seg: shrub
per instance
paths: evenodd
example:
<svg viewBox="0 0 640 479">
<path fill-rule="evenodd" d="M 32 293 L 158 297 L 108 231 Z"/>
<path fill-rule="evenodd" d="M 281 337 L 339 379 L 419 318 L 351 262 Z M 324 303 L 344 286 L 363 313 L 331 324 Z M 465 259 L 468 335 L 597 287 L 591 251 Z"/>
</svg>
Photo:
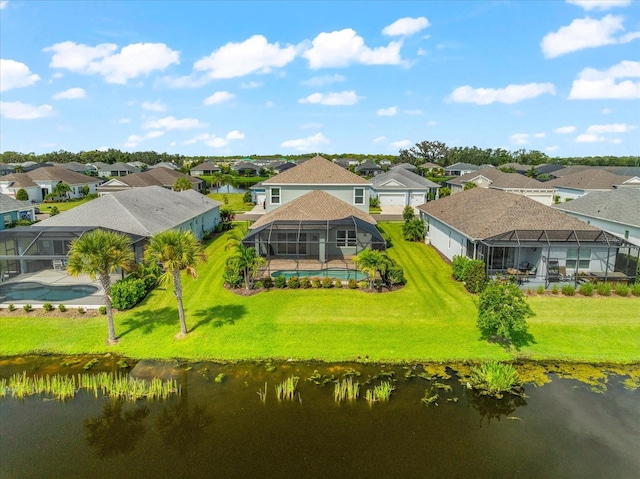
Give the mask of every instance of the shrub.
<svg viewBox="0 0 640 479">
<path fill-rule="evenodd" d="M 580 294 L 584 295 L 585 296 L 592 296 L 594 292 L 595 288 L 594 284 L 590 282 L 587 282 L 580 285 L 579 290 Z"/>
<path fill-rule="evenodd" d="M 29 200 L 29 196 L 27 192 L 24 188 L 20 188 L 16 193 L 15 199 L 21 201 L 27 201 Z"/>
<path fill-rule="evenodd" d="M 406 279 L 404 275 L 404 271 L 402 267 L 398 265 L 394 265 L 387 270 L 386 277 L 387 281 L 390 286 L 398 285 L 402 285 L 406 284 Z"/>
<path fill-rule="evenodd" d="M 475 294 L 480 293 L 486 288 L 486 277 L 484 260 L 471 260 L 466 276 L 465 282 L 465 286 L 468 291 Z"/>
<path fill-rule="evenodd" d="M 243 279 L 237 263 L 237 259 L 234 257 L 229 257 L 226 262 L 222 275 L 223 280 L 229 287 L 233 288 L 237 288 L 241 286 Z"/>
<path fill-rule="evenodd" d="M 403 210 L 402 216 L 404 221 L 407 222 L 411 221 L 411 220 L 415 219 L 415 213 L 413 207 L 409 205 L 407 205 Z"/>
<path fill-rule="evenodd" d="M 534 314 L 518 286 L 510 282 L 490 282 L 481 294 L 478 305 L 477 325 L 485 338 L 496 336 L 503 338 L 508 341 L 513 341 L 516 336 L 526 333 L 528 327 L 526 319 Z"/>
<path fill-rule="evenodd" d="M 250 190 L 247 190 L 243 196 L 243 202 L 248 204 L 251 203 L 252 203 L 252 195 Z"/>
<path fill-rule="evenodd" d="M 559 288 L 557 284 L 554 284 L 552 287 L 551 292 L 552 294 L 557 295 L 559 292 Z"/>
<path fill-rule="evenodd" d="M 320 288 L 322 285 L 320 278 L 316 277 L 315 276 L 312 280 L 312 287 L 315 288 Z"/>
<path fill-rule="evenodd" d="M 298 289 L 300 286 L 300 282 L 298 277 L 296 276 L 294 276 L 290 278 L 287 283 L 287 287 L 291 289 Z"/>
<path fill-rule="evenodd" d="M 27 304 L 23 305 L 23 310 L 26 312 L 30 312 L 34 309 L 33 308 L 31 304 Z"/>
<path fill-rule="evenodd" d="M 458 281 L 465 281 L 468 269 L 469 269 L 471 260 L 465 256 L 454 256 L 452 263 L 452 274 L 454 278 Z"/>
<path fill-rule="evenodd" d="M 86 311 L 84 307 L 78 307 L 77 311 L 78 311 L 79 314 L 85 314 Z"/>
<path fill-rule="evenodd" d="M 322 287 L 326 289 L 333 287 L 333 280 L 331 277 L 327 276 L 325 276 L 322 280 Z"/>
<path fill-rule="evenodd" d="M 596 286 L 597 291 L 599 295 L 604 296 L 610 296 L 611 292 L 612 289 L 610 284 L 608 283 L 602 282 L 598 282 Z"/>
<path fill-rule="evenodd" d="M 112 299 L 112 303 L 113 307 L 119 310 L 126 310 L 131 308 L 138 304 L 147 294 L 146 284 L 144 280 L 131 276 L 117 281 L 112 285 L 110 294 Z"/>
<path fill-rule="evenodd" d="M 255 290 L 256 289 L 262 289 L 264 286 L 262 281 L 259 280 L 255 282 L 253 286 Z"/>
<path fill-rule="evenodd" d="M 60 312 L 64 312 L 63 313 L 67 311 L 67 309 L 65 305 L 63 304 L 59 304 L 58 308 Z"/>
<path fill-rule="evenodd" d="M 100 306 L 98 309 L 99 314 L 104 315 L 106 315 L 107 311 L 107 310 L 106 306 L 102 305 L 104 306 Z"/>
<path fill-rule="evenodd" d="M 622 283 L 617 283 L 614 288 L 614 291 L 616 295 L 620 296 L 625 297 L 629 295 L 630 289 L 626 284 Z"/>
<path fill-rule="evenodd" d="M 562 286 L 561 290 L 563 295 L 570 296 L 574 296 L 575 292 L 575 288 L 573 285 L 569 284 L 566 284 Z"/>
<path fill-rule="evenodd" d="M 56 206 L 52 206 L 50 210 L 50 216 L 54 216 L 59 214 L 60 212 L 58 207 Z"/>
<path fill-rule="evenodd" d="M 640 296 L 640 282 L 637 282 L 631 286 L 631 294 L 634 296 Z"/>
<path fill-rule="evenodd" d="M 304 277 L 300 279 L 300 284 L 301 288 L 305 289 L 309 289 L 311 286 L 311 282 L 310 278 L 306 277 Z"/>
<path fill-rule="evenodd" d="M 268 289 L 272 287 L 273 287 L 273 279 L 271 276 L 265 275 L 262 280 L 263 286 Z"/>
<path fill-rule="evenodd" d="M 519 392 L 522 386 L 522 382 L 514 366 L 510 364 L 505 364 L 494 361 L 490 361 L 479 366 L 472 366 L 469 382 L 473 388 L 479 390 L 480 394 L 492 396 L 499 399 L 503 397 L 503 393 L 508 392 Z"/>
<path fill-rule="evenodd" d="M 276 288 L 280 288 L 281 289 L 286 287 L 286 277 L 284 276 L 277 276 L 274 280 L 274 284 Z"/>
<path fill-rule="evenodd" d="M 334 283 L 335 288 L 339 288 L 339 289 L 343 288 L 343 284 L 341 279 L 336 279 L 335 284 Z"/>
<path fill-rule="evenodd" d="M 378 208 L 380 207 L 380 203 L 379 198 L 375 197 L 370 197 L 370 208 Z"/>
<path fill-rule="evenodd" d="M 358 288 L 363 289 L 367 289 L 368 285 L 368 282 L 364 280 L 357 282 L 358 286 Z"/>
<path fill-rule="evenodd" d="M 357 289 L 358 286 L 356 281 L 354 278 L 350 278 L 349 280 L 348 278 L 348 288 L 351 289 Z"/>
<path fill-rule="evenodd" d="M 539 285 L 537 288 L 537 292 L 540 296 L 541 295 L 545 293 L 545 289 L 544 285 Z"/>
<path fill-rule="evenodd" d="M 413 217 L 404 223 L 402 229 L 403 233 L 403 237 L 407 240 L 416 242 L 421 241 L 424 239 L 426 232 L 426 227 L 424 221 L 419 218 Z M 410 206 L 407 208 L 411 208 Z"/>
<path fill-rule="evenodd" d="M 45 312 L 49 312 L 53 310 L 54 309 L 53 305 L 49 302 L 47 302 L 43 304 L 43 309 Z"/>
</svg>

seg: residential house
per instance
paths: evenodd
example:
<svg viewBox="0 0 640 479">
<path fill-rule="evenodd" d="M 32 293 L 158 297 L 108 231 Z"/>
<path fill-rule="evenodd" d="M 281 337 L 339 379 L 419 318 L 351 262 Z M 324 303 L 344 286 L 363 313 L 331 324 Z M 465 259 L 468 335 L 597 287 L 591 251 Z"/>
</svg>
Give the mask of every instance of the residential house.
<svg viewBox="0 0 640 479">
<path fill-rule="evenodd" d="M 334 196 L 348 204 L 368 213 L 371 182 L 342 168 L 338 165 L 324 158 L 318 156 L 295 167 L 262 182 L 265 188 L 266 200 L 266 212 L 268 213 L 307 193 L 312 190 L 322 190 Z"/>
<path fill-rule="evenodd" d="M 160 162 L 153 165 L 149 165 L 148 168 L 149 169 L 161 168 L 165 168 L 173 170 L 179 170 L 180 166 L 172 162 Z"/>
<path fill-rule="evenodd" d="M 569 202 L 563 202 L 553 207 L 569 215 L 622 238 L 640 247 L 640 188 L 620 188 L 615 190 L 601 191 L 595 191 Z"/>
<path fill-rule="evenodd" d="M 190 176 L 212 176 L 217 173 L 221 173 L 221 168 L 217 165 L 210 162 L 204 162 L 191 168 L 189 172 Z"/>
<path fill-rule="evenodd" d="M 288 161 L 286 162 L 279 162 L 279 164 L 277 164 L 271 167 L 275 172 L 277 174 L 281 173 L 297 166 L 296 162 L 292 161 Z"/>
<path fill-rule="evenodd" d="M 456 255 L 485 260 L 488 276 L 513 273 L 521 280 L 536 280 L 546 283 L 571 278 L 575 281 L 581 275 L 603 280 L 611 279 L 634 280 L 637 275 L 639 248 L 634 248 L 632 244 L 616 236 L 527 197 L 493 189 L 473 188 L 465 192 L 440 199 L 417 207 L 427 227 L 427 239 L 442 255 L 451 261 Z"/>
<path fill-rule="evenodd" d="M 436 198 L 440 185 L 429 180 L 406 169 L 401 167 L 391 169 L 387 172 L 377 176 L 371 180 L 371 196 L 378 198 L 381 206 L 393 205 L 400 206 L 406 206 L 408 205 L 416 207 L 427 202 L 429 197 Z"/>
<path fill-rule="evenodd" d="M 82 174 L 87 175 L 93 175 L 97 176 L 97 169 L 91 165 L 87 164 L 80 163 L 78 162 L 72 161 L 70 162 L 62 163 L 57 166 Z"/>
<path fill-rule="evenodd" d="M 90 164 L 95 167 L 97 171 L 98 176 L 103 178 L 116 177 L 120 177 L 125 176 L 132 173 L 137 173 L 141 171 L 141 169 L 126 163 L 118 162 L 111 164 L 100 162 L 95 162 Z"/>
<path fill-rule="evenodd" d="M 418 169 L 416 166 L 410 163 L 400 163 L 391 167 L 391 169 L 400 168 L 402 168 L 414 173 L 417 173 Z"/>
<path fill-rule="evenodd" d="M 380 166 L 374 163 L 370 162 L 365 162 L 355 167 L 355 172 L 360 175 L 367 177 L 374 177 L 383 173 L 384 171 Z"/>
<path fill-rule="evenodd" d="M 449 180 L 445 183 L 451 190 L 451 194 L 461 193 L 469 183 L 473 183 L 479 187 L 495 189 L 526 196 L 548 206 L 554 203 L 555 188 L 549 186 L 548 182 L 544 183 L 532 178 L 516 173 L 505 173 L 496 168 L 484 168 Z"/>
<path fill-rule="evenodd" d="M 15 167 L 11 165 L 10 165 L 0 162 L 0 176 L 16 172 L 15 171 Z"/>
<path fill-rule="evenodd" d="M 4 194 L 0 194 L 0 217 L 3 219 L 0 222 L 0 231 L 9 228 L 17 221 L 21 219 L 25 219 L 33 222 L 36 218 L 35 213 L 35 205 L 28 201 L 19 201 L 12 197 Z"/>
<path fill-rule="evenodd" d="M 512 170 L 516 173 L 526 175 L 533 167 L 529 165 L 519 164 L 521 163 L 509 162 L 511 163 L 506 163 L 498 166 L 498 169 L 503 170 Z"/>
<path fill-rule="evenodd" d="M 112 179 L 104 183 L 98 187 L 98 193 L 101 195 L 134 188 L 142 188 L 150 186 L 160 186 L 168 189 L 172 189 L 179 178 L 186 178 L 190 181 L 193 190 L 200 192 L 204 191 L 205 182 L 201 179 L 166 168 L 154 168 L 143 172 L 130 174 L 126 176 Z"/>
<path fill-rule="evenodd" d="M 243 161 L 233 164 L 231 169 L 241 176 L 258 176 L 259 173 L 262 167 L 255 164 L 255 163 L 247 161 Z"/>
<path fill-rule="evenodd" d="M 544 183 L 546 185 L 557 190 L 556 194 L 560 202 L 575 199 L 594 191 L 606 191 L 621 187 L 640 187 L 640 177 L 629 177 L 617 175 L 600 169 L 588 168 Z"/>
<path fill-rule="evenodd" d="M 55 187 L 59 183 L 64 183 L 70 186 L 70 190 L 67 195 L 70 199 L 80 198 L 84 196 L 83 190 L 86 185 L 89 189 L 89 193 L 97 193 L 97 186 L 104 180 L 71 171 L 64 168 L 52 166 L 34 169 L 25 173 L 14 173 L 0 177 L 0 193 L 7 194 L 14 197 L 19 189 L 24 188 L 29 196 L 29 200 L 37 203 L 41 203 L 46 195 L 52 193 Z"/>
<path fill-rule="evenodd" d="M 458 162 L 445 167 L 445 176 L 460 176 L 479 170 L 480 168 L 479 166 L 467 163 Z"/>
</svg>

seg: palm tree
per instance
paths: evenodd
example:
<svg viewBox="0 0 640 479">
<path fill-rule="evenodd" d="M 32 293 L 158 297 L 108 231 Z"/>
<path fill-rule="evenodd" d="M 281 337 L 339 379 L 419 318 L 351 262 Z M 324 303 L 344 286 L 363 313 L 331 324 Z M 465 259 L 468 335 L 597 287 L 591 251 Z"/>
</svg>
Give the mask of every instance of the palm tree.
<svg viewBox="0 0 640 479">
<path fill-rule="evenodd" d="M 182 299 L 181 271 L 185 270 L 190 277 L 197 278 L 195 266 L 198 262 L 206 260 L 202 247 L 191 231 L 182 232 L 173 230 L 169 230 L 152 237 L 145 253 L 147 261 L 152 261 L 162 264 L 165 271 L 159 278 L 160 283 L 172 281 L 177 302 L 182 336 L 187 334 L 187 330 Z"/>
<path fill-rule="evenodd" d="M 425 238 L 426 230 L 425 224 L 423 220 L 419 218 L 414 218 L 409 221 L 405 222 L 402 228 L 403 234 L 405 239 L 409 241 L 421 241 Z"/>
<path fill-rule="evenodd" d="M 367 248 L 357 255 L 352 258 L 353 262 L 357 264 L 359 270 L 367 274 L 368 275 L 369 287 L 372 287 L 376 272 L 382 268 L 386 269 L 387 265 L 382 253 L 380 251 Z"/>
<path fill-rule="evenodd" d="M 125 235 L 110 231 L 95 229 L 72 241 L 68 258 L 67 271 L 70 275 L 77 276 L 82 273 L 87 274 L 94 280 L 98 277 L 102 285 L 105 304 L 107 310 L 108 332 L 108 344 L 112 345 L 117 343 L 110 296 L 111 282 L 110 274 L 118 268 L 125 269 L 131 268 L 134 260 L 134 254 L 130 244 L 130 239 Z"/>
<path fill-rule="evenodd" d="M 52 194 L 57 197 L 66 197 L 69 192 L 71 191 L 71 187 L 66 183 L 62 182 L 58 182 L 55 186 L 52 191 Z"/>
<path fill-rule="evenodd" d="M 244 278 L 245 286 L 247 290 L 251 289 L 252 278 L 257 272 L 260 266 L 266 265 L 266 260 L 257 253 L 255 247 L 247 247 L 240 242 L 236 247 L 236 251 L 232 257 L 234 261 L 234 265 L 242 274 Z"/>
<path fill-rule="evenodd" d="M 190 180 L 185 176 L 177 178 L 173 186 L 174 191 L 185 191 L 193 188 L 193 186 Z"/>
</svg>

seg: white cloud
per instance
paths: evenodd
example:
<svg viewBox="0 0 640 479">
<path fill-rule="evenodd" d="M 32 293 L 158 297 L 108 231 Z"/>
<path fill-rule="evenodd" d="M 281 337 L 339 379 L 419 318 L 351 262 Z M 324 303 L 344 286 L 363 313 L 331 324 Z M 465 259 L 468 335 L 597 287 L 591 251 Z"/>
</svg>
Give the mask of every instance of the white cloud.
<svg viewBox="0 0 640 479">
<path fill-rule="evenodd" d="M 597 70 L 592 68 L 583 69 L 578 75 L 578 79 L 573 81 L 572 87 L 568 99 L 636 99 L 640 98 L 640 62 L 631 61 L 625 60 L 604 71 Z M 639 78 L 639 80 L 629 80 L 617 81 L 622 78 Z"/>
<path fill-rule="evenodd" d="M 319 104 L 332 106 L 351 105 L 356 104 L 361 97 L 358 97 L 355 91 L 345 91 L 341 92 L 332 92 L 324 94 L 322 93 L 315 93 L 298 100 L 299 103 Z"/>
<path fill-rule="evenodd" d="M 311 129 L 316 130 L 321 129 L 324 125 L 320 123 L 315 123 L 311 122 L 313 123 L 307 123 L 300 126 L 300 129 L 304 129 L 303 130 L 307 129 Z"/>
<path fill-rule="evenodd" d="M 149 120 L 143 125 L 143 129 L 162 129 L 166 130 L 183 129 L 189 129 L 206 127 L 207 124 L 202 123 L 198 120 L 193 118 L 176 119 L 174 116 L 169 116 L 158 120 Z"/>
<path fill-rule="evenodd" d="M 234 99 L 235 95 L 226 91 L 217 91 L 212 95 L 208 97 L 204 100 L 204 105 L 211 105 L 218 104 Z"/>
<path fill-rule="evenodd" d="M 607 115 L 612 113 L 614 111 L 610 108 L 603 108 L 601 112 L 601 114 Z"/>
<path fill-rule="evenodd" d="M 55 94 L 53 97 L 54 100 L 67 99 L 80 99 L 86 97 L 86 92 L 83 88 L 75 87 Z"/>
<path fill-rule="evenodd" d="M 399 140 L 401 141 L 392 142 L 391 145 L 398 148 L 405 148 L 413 144 L 412 143 L 410 140 Z"/>
<path fill-rule="evenodd" d="M 66 69 L 73 72 L 87 75 L 98 74 L 104 77 L 105 81 L 109 83 L 124 84 L 129 80 L 158 70 L 162 71 L 172 64 L 179 64 L 179 52 L 170 49 L 163 43 L 138 43 L 125 46 L 117 53 L 118 46 L 114 44 L 100 44 L 94 47 L 69 41 L 67 41 L 44 48 L 43 52 L 53 52 L 50 67 Z"/>
<path fill-rule="evenodd" d="M 312 47 L 301 55 L 308 60 L 310 68 L 315 69 L 334 67 L 345 67 L 355 63 L 367 65 L 395 65 L 403 63 L 400 56 L 401 41 L 390 42 L 388 46 L 384 47 L 370 48 L 365 45 L 363 38 L 352 29 L 346 29 L 339 31 L 335 31 L 330 33 L 322 32 L 312 41 Z"/>
<path fill-rule="evenodd" d="M 627 43 L 640 37 L 640 32 L 632 32 L 622 36 L 614 37 L 616 33 L 624 31 L 623 22 L 624 18 L 620 16 L 607 15 L 601 19 L 592 19 L 588 17 L 583 19 L 576 19 L 568 26 L 561 27 L 557 32 L 547 34 L 540 43 L 545 58 L 554 58 L 572 52 L 584 49 L 619 43 Z"/>
<path fill-rule="evenodd" d="M 271 101 L 267 101 L 265 104 L 265 105 L 267 108 L 271 108 L 275 107 L 275 102 Z"/>
<path fill-rule="evenodd" d="M 241 88 L 246 89 L 253 89 L 261 87 L 263 84 L 264 83 L 253 81 L 248 81 L 250 82 L 245 82 L 241 84 Z"/>
<path fill-rule="evenodd" d="M 273 68 L 282 67 L 291 62 L 297 56 L 297 48 L 293 46 L 280 47 L 279 43 L 269 44 L 266 38 L 261 35 L 255 35 L 241 43 L 228 43 L 213 52 L 208 56 L 200 59 L 194 65 L 195 70 L 208 72 L 210 78 L 231 78 L 244 76 L 253 73 L 268 73 Z"/>
<path fill-rule="evenodd" d="M 245 138 L 245 134 L 237 130 L 233 130 L 233 131 L 228 132 L 225 138 L 228 140 L 240 140 Z"/>
<path fill-rule="evenodd" d="M 166 111 L 167 107 L 158 100 L 158 101 L 153 102 L 149 102 L 147 101 L 143 102 L 141 106 L 144 110 L 156 112 L 161 112 Z"/>
<path fill-rule="evenodd" d="M 599 136 L 595 134 L 580 134 L 574 141 L 578 143 L 585 143 L 602 142 L 606 141 L 606 138 Z"/>
<path fill-rule="evenodd" d="M 433 126 L 437 125 L 437 122 L 432 120 L 427 122 L 427 126 Z"/>
<path fill-rule="evenodd" d="M 0 3 L 0 10 L 5 8 L 7 6 L 8 2 L 8 0 L 1 0 Z"/>
<path fill-rule="evenodd" d="M 377 115 L 380 116 L 395 116 L 397 113 L 397 107 L 393 106 L 392 107 L 380 109 L 377 110 Z"/>
<path fill-rule="evenodd" d="M 397 20 L 383 29 L 382 33 L 387 36 L 407 36 L 412 35 L 430 26 L 430 23 L 426 17 L 419 17 L 415 18 L 405 17 Z"/>
<path fill-rule="evenodd" d="M 622 123 L 614 123 L 616 124 L 596 125 L 592 125 L 587 128 L 586 133 L 590 134 L 607 133 L 626 133 L 637 128 L 633 125 L 629 125 Z"/>
<path fill-rule="evenodd" d="M 380 143 L 386 140 L 386 136 L 380 136 L 373 139 L 372 142 L 378 144 L 376 143 Z"/>
<path fill-rule="evenodd" d="M 10 119 L 29 120 L 47 117 L 55 115 L 55 112 L 52 106 L 46 104 L 38 106 L 23 103 L 19 101 L 14 102 L 0 102 L 0 116 Z"/>
<path fill-rule="evenodd" d="M 229 141 L 223 138 L 214 136 L 205 141 L 205 144 L 214 148 L 220 148 L 228 145 Z"/>
<path fill-rule="evenodd" d="M 560 127 L 553 130 L 555 132 L 553 133 L 562 134 L 568 134 L 573 133 L 577 130 L 575 126 L 563 126 L 565 127 Z"/>
<path fill-rule="evenodd" d="M 419 109 L 414 109 L 410 110 L 403 110 L 403 113 L 409 115 L 422 115 L 423 113 L 423 111 Z"/>
<path fill-rule="evenodd" d="M 329 140 L 321 133 L 317 133 L 317 134 L 306 138 L 289 140 L 282 142 L 280 146 L 284 148 L 294 148 L 300 151 L 306 151 L 313 150 L 314 148 L 324 144 L 328 144 Z"/>
<path fill-rule="evenodd" d="M 547 147 L 544 149 L 549 152 L 553 152 L 559 150 L 559 146 L 555 145 Z"/>
<path fill-rule="evenodd" d="M 16 88 L 21 88 L 30 86 L 40 80 L 40 76 L 32 73 L 27 65 L 13 60 L 5 59 L 0 59 L 0 91 L 7 91 Z"/>
<path fill-rule="evenodd" d="M 488 88 L 479 88 L 475 89 L 468 85 L 457 88 L 452 92 L 449 98 L 453 101 L 459 103 L 474 103 L 480 105 L 485 105 L 497 102 L 510 104 L 537 97 L 543 94 L 548 94 L 555 95 L 556 91 L 553 83 L 528 83 L 530 84 L 510 85 L 505 88 L 496 89 Z"/>
<path fill-rule="evenodd" d="M 97 147 L 97 151 L 100 151 L 105 152 L 109 150 L 109 147 L 107 146 L 102 146 L 98 148 Z"/>
<path fill-rule="evenodd" d="M 428 51 L 421 48 L 420 47 L 417 51 L 417 55 L 420 56 L 426 56 L 428 53 Z"/>
<path fill-rule="evenodd" d="M 521 145 L 528 144 L 529 142 L 529 134 L 523 133 L 515 133 L 517 134 L 513 134 L 509 137 L 512 143 L 517 145 Z"/>
<path fill-rule="evenodd" d="M 131 122 L 131 119 L 129 118 L 122 118 L 118 120 L 119 125 L 120 124 L 127 124 Z"/>
<path fill-rule="evenodd" d="M 546 137 L 546 133 L 540 132 L 541 133 L 536 133 L 532 134 L 532 137 L 535 138 L 542 138 Z"/>
<path fill-rule="evenodd" d="M 326 75 L 313 77 L 305 81 L 301 81 L 301 84 L 314 87 L 318 87 L 327 85 L 338 82 L 343 82 L 347 79 L 342 75 L 334 74 L 332 75 Z"/>
<path fill-rule="evenodd" d="M 620 139 L 612 139 L 611 142 L 615 144 L 621 144 L 622 142 L 622 140 Z"/>
<path fill-rule="evenodd" d="M 631 0 L 567 0 L 567 3 L 576 5 L 582 7 L 584 10 L 589 11 L 593 9 L 602 10 L 607 10 L 616 7 L 623 7 L 627 6 L 631 4 Z"/>
<path fill-rule="evenodd" d="M 178 89 L 183 88 L 197 88 L 202 86 L 206 84 L 211 80 L 208 76 L 200 74 L 201 75 L 195 75 L 190 75 L 175 77 L 170 76 L 164 77 L 158 80 L 157 85 L 172 88 Z"/>
<path fill-rule="evenodd" d="M 140 143 L 147 140 L 157 138 L 164 135 L 164 131 L 155 130 L 157 131 L 151 131 L 143 135 L 130 135 L 124 145 L 125 147 L 130 148 L 134 148 Z"/>
</svg>

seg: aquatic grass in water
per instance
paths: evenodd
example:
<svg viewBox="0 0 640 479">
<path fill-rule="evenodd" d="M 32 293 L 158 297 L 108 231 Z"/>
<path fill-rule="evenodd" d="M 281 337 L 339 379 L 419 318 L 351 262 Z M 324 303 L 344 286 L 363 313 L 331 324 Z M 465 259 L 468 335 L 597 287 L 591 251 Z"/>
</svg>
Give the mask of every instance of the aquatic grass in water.
<svg viewBox="0 0 640 479">
<path fill-rule="evenodd" d="M 385 402 L 389 401 L 391 394 L 396 388 L 392 385 L 390 381 L 383 381 L 380 385 L 376 385 L 373 389 L 368 389 L 366 392 L 365 398 L 370 405 L 379 402 Z"/>
<path fill-rule="evenodd" d="M 356 382 L 354 384 L 352 377 L 350 376 L 343 380 L 336 383 L 334 387 L 334 400 L 339 403 L 345 400 L 351 401 L 355 401 L 359 396 L 360 383 Z"/>
<path fill-rule="evenodd" d="M 522 395 L 522 382 L 514 366 L 510 364 L 505 364 L 495 361 L 490 361 L 479 366 L 475 366 L 471 367 L 471 375 L 469 381 L 470 386 L 474 389 L 478 390 L 481 394 L 495 397 L 501 399 L 505 393 L 518 394 Z"/>
<path fill-rule="evenodd" d="M 263 392 L 261 388 L 257 393 L 259 396 L 261 401 L 264 403 L 266 402 L 267 392 L 267 382 L 265 382 L 264 390 Z"/>
<path fill-rule="evenodd" d="M 276 395 L 277 401 L 286 400 L 293 401 L 295 398 L 296 388 L 298 383 L 299 377 L 291 376 L 281 383 L 275 386 Z"/>
</svg>

